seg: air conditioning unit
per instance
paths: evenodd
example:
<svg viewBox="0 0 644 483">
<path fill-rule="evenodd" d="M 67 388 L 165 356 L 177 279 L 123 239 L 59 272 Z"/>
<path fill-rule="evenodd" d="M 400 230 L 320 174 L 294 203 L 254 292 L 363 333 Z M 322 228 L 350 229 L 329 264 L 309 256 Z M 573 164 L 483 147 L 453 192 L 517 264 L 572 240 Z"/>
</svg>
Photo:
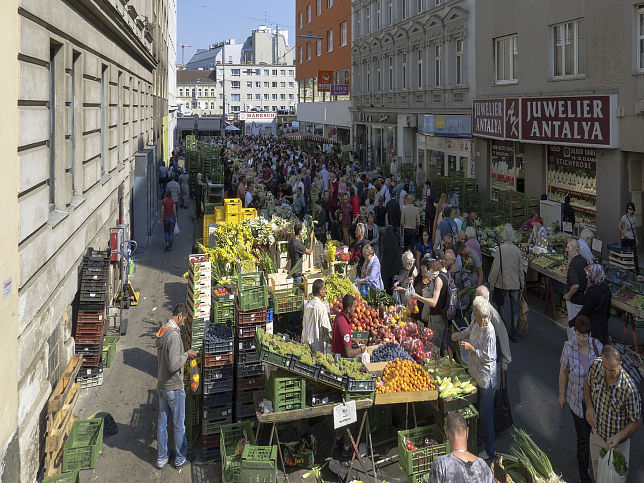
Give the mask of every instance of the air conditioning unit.
<svg viewBox="0 0 644 483">
<path fill-rule="evenodd" d="M 412 128 L 417 126 L 417 119 L 416 115 L 407 115 L 406 118 L 406 127 L 408 127 Z"/>
</svg>

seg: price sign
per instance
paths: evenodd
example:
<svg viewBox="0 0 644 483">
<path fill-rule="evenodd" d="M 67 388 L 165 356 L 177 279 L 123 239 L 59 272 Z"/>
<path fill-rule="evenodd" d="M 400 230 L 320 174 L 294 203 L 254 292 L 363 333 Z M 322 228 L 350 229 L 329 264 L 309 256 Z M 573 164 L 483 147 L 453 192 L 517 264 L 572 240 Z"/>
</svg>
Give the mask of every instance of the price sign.
<svg viewBox="0 0 644 483">
<path fill-rule="evenodd" d="M 357 412 L 356 405 L 355 401 L 349 401 L 349 402 L 336 405 L 333 409 L 334 429 L 337 429 L 348 425 L 352 423 L 357 422 Z"/>
</svg>

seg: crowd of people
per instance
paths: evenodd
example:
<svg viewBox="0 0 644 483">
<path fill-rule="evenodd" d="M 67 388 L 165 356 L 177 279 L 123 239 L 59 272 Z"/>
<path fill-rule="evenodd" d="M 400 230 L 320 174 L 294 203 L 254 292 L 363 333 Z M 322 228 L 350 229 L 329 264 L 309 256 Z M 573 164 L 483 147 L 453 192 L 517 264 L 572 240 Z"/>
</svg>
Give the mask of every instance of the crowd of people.
<svg viewBox="0 0 644 483">
<path fill-rule="evenodd" d="M 225 165 L 225 192 L 242 200 L 244 207 L 265 207 L 268 199 L 277 207 L 291 211 L 298 220 L 287 251 L 292 267 L 311 249 L 313 237 L 323 244 L 331 238 L 359 253 L 355 282 L 361 291 L 384 288 L 402 305 L 413 299 L 419 306 L 416 322 L 433 330 L 433 352 L 442 356 L 459 350 L 478 386 L 478 445 L 485 450 L 477 456 L 467 452 L 467 428 L 462 417 L 448 416 L 446 431 L 453 452 L 436 460 L 431 470 L 437 481 L 493 481 L 479 460 L 493 461 L 496 456 L 494 409 L 495 393 L 512 360 L 510 343 L 519 340 L 520 295 L 526 284 L 521 251 L 516 244 L 513 226 L 505 225 L 487 278 L 483 270 L 481 247 L 477 235 L 480 224 L 476 207 L 461 207 L 455 192 L 435 193 L 421 165 L 417 166 L 412 176 L 400 176 L 400 166 L 392 163 L 391 173 L 384 174 L 380 168 L 364 170 L 355 163 L 319 149 L 310 152 L 269 138 L 243 136 L 213 140 Z M 601 264 L 595 263 L 589 248 L 593 235 L 582 231 L 579 241 L 571 238 L 566 249 L 570 260 L 566 299 L 571 327 L 562 352 L 559 379 L 559 406 L 569 405 L 577 435 L 577 452 L 580 480 L 589 481 L 590 462 L 596 475 L 600 448 L 620 448 L 628 456 L 628 441 L 641 424 L 641 399 L 636 385 L 621 365 L 621 354 L 609 341 L 607 328 L 611 296 Z M 324 282 L 317 279 L 303 313 L 301 340 L 316 349 L 354 358 L 366 349 L 352 340 L 350 319 L 355 299 L 349 294 L 342 300 L 342 311 L 331 324 L 324 300 Z M 162 212 L 163 222 L 170 225 L 181 203 L 181 169 L 170 165 Z M 530 243 L 539 243 L 547 235 L 540 216 L 532 218 Z M 633 207 L 620 222 L 621 235 L 628 240 L 636 239 L 631 222 Z M 309 215 L 316 221 L 310 240 L 301 240 L 302 220 Z M 194 192 L 198 217 L 203 193 L 203 178 L 199 173 Z M 508 319 L 503 318 L 505 303 L 509 303 Z M 301 274 L 294 273 L 295 284 L 301 281 Z M 462 330 L 452 333 L 452 322 Z"/>
</svg>

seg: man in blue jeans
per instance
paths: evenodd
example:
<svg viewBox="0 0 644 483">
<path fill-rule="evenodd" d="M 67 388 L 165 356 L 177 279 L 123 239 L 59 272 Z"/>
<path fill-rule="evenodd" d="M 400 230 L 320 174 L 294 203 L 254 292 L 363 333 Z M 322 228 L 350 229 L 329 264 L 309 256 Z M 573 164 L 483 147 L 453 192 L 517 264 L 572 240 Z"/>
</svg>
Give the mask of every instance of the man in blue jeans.
<svg viewBox="0 0 644 483">
<path fill-rule="evenodd" d="M 158 447 L 157 468 L 162 469 L 168 462 L 168 421 L 172 422 L 174 431 L 175 459 L 174 466 L 180 469 L 188 460 L 188 446 L 185 431 L 184 421 L 185 415 L 185 394 L 183 378 L 183 370 L 185 362 L 196 357 L 196 353 L 192 350 L 184 351 L 179 328 L 184 325 L 187 315 L 187 309 L 185 304 L 179 304 L 173 309 L 173 314 L 166 324 L 160 328 L 156 335 L 156 342 L 158 365 L 157 385 L 159 404 L 157 440 Z"/>
</svg>

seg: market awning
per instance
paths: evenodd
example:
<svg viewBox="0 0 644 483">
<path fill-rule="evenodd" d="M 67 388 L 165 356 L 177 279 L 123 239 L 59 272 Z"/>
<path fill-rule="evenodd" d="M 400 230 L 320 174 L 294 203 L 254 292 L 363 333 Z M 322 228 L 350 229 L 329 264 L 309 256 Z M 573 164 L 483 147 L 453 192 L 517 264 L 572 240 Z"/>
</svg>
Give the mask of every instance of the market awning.
<svg viewBox="0 0 644 483">
<path fill-rule="evenodd" d="M 302 132 L 298 132 L 296 133 L 288 133 L 283 136 L 286 139 L 300 141 L 310 141 L 318 143 L 329 144 L 334 144 L 339 143 L 339 141 L 310 133 Z"/>
</svg>

